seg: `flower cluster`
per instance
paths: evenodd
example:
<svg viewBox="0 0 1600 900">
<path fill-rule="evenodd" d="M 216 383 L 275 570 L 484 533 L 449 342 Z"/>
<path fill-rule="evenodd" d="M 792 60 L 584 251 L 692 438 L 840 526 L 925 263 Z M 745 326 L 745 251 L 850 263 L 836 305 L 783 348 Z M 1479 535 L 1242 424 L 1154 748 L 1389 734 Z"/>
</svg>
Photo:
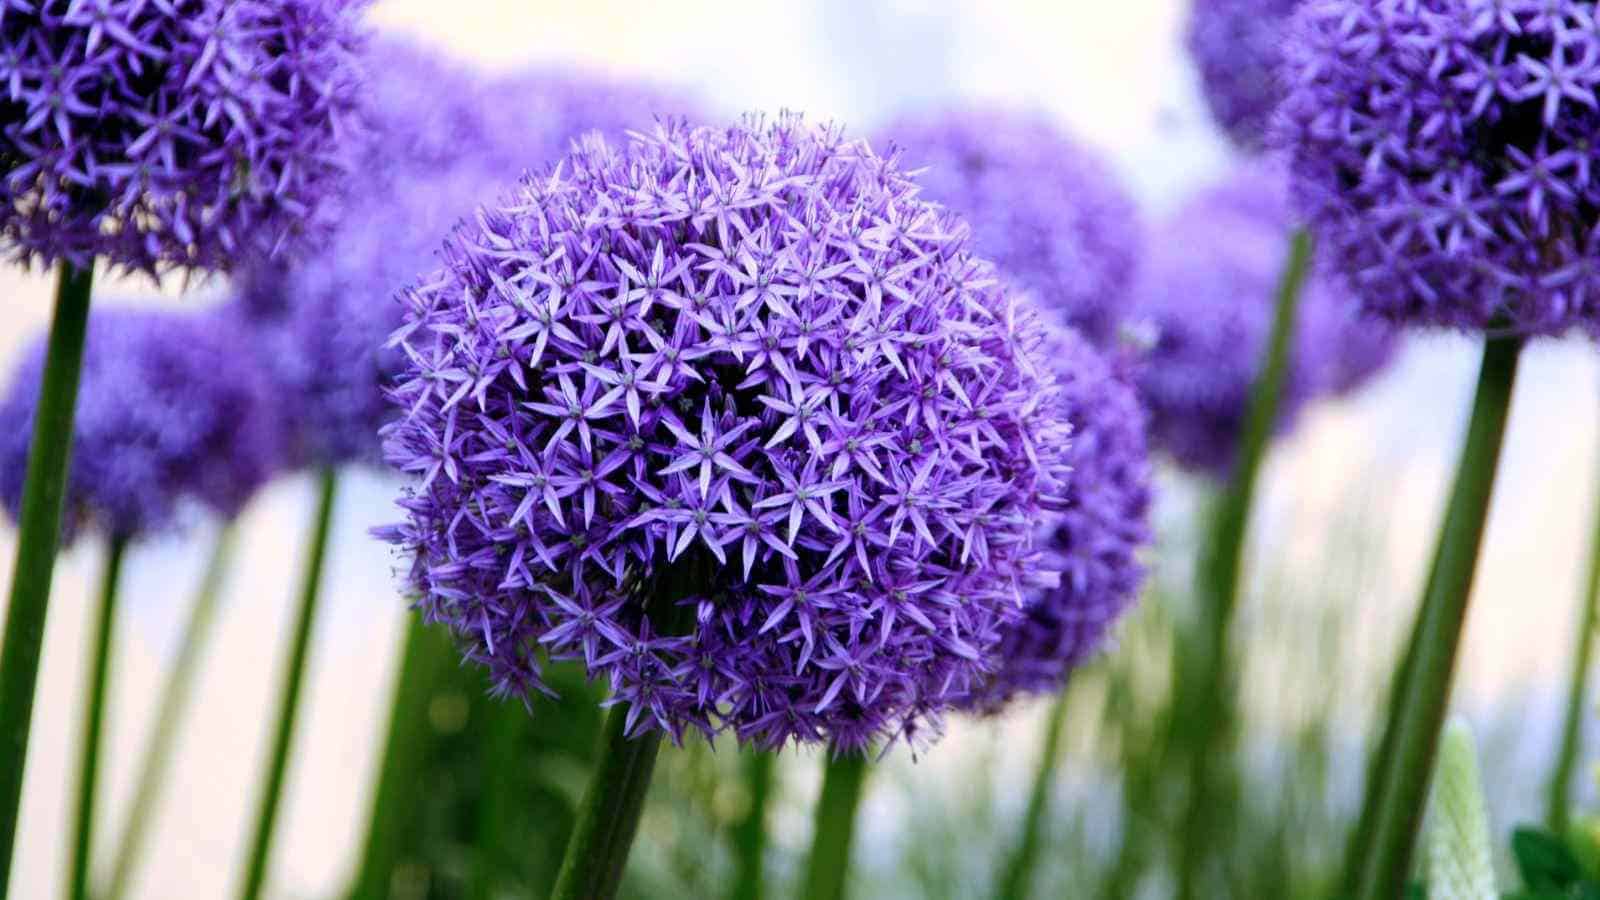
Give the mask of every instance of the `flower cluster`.
<svg viewBox="0 0 1600 900">
<path fill-rule="evenodd" d="M 101 307 L 90 314 L 65 500 L 64 533 L 69 539 L 85 528 L 129 538 L 171 528 L 186 501 L 196 502 L 227 518 L 236 514 L 255 490 L 280 468 L 282 444 L 278 397 L 248 351 L 249 336 L 215 313 L 149 311 Z M 46 352 L 42 338 L 27 351 L 0 405 L 0 499 L 14 517 L 19 509 L 26 475 L 28 448 Z"/>
<path fill-rule="evenodd" d="M 1235 143 L 1250 150 L 1260 148 L 1265 141 L 1273 115 L 1285 92 L 1280 73 L 1285 35 L 1290 18 L 1301 0 L 1195 0 L 1191 8 L 1187 39 L 1188 50 L 1198 70 L 1203 97 L 1218 124 Z"/>
<path fill-rule="evenodd" d="M 1061 574 L 1059 585 L 1031 593 L 1021 619 L 1004 627 L 998 650 L 999 670 L 964 703 L 985 711 L 996 711 L 1019 692 L 1054 692 L 1063 686 L 1071 672 L 1106 643 L 1111 627 L 1135 601 L 1145 573 L 1137 555 L 1150 538 L 1148 515 L 1151 498 L 1151 476 L 1146 437 L 1147 418 L 1128 373 L 1125 357 L 1104 355 L 1076 332 L 1055 328 L 1044 346 L 1059 387 L 1058 400 L 1073 431 L 1065 460 L 1073 467 L 1063 511 L 1046 519 L 1038 541 L 1045 553 L 1043 569 Z"/>
<path fill-rule="evenodd" d="M 0 4 L 0 244 L 19 261 L 64 259 L 82 267 L 99 255 L 120 267 L 156 272 L 176 266 L 226 270 L 242 251 L 271 251 L 298 234 L 340 171 L 337 146 L 348 125 L 357 82 L 351 69 L 357 0 L 7 0 Z"/>
<path fill-rule="evenodd" d="M 448 229 L 529 167 L 559 158 L 559 147 L 590 126 L 618 134 L 626 126 L 646 127 L 652 119 L 644 107 L 659 100 L 661 114 L 675 111 L 666 96 L 602 81 L 589 88 L 571 77 L 546 84 L 524 75 L 488 82 L 465 66 L 415 44 L 386 39 L 373 41 L 361 61 L 372 76 L 359 111 L 368 128 L 368 138 L 350 144 L 351 168 L 360 173 L 330 202 L 338 223 L 316 250 L 288 263 L 260 262 L 242 272 L 238 313 L 258 334 L 262 358 L 283 390 L 299 399 L 291 411 L 296 458 L 302 463 L 330 464 L 381 459 L 378 429 L 392 415 L 382 391 L 403 366 L 399 351 L 382 349 L 385 339 L 400 325 L 404 307 L 393 299 L 406 284 L 439 266 L 438 250 Z M 578 111 L 593 104 L 587 119 Z"/>
<path fill-rule="evenodd" d="M 1351 276 L 1366 308 L 1397 323 L 1552 335 L 1577 324 L 1595 326 L 1600 289 L 1600 184 L 1591 174 L 1599 151 L 1600 115 L 1594 94 L 1600 82 L 1600 28 L 1593 3 L 1576 0 L 1310 0 L 1295 18 L 1285 52 L 1288 93 L 1278 120 L 1276 137 L 1291 152 L 1296 191 L 1332 260 Z"/>
<path fill-rule="evenodd" d="M 1060 508 L 1068 480 L 1066 426 L 1040 354 L 1045 329 L 969 251 L 966 225 L 920 198 L 914 181 L 865 145 L 790 116 L 717 130 L 668 121 L 619 150 L 593 135 L 557 166 L 527 178 L 501 205 L 484 209 L 447 244 L 448 268 L 409 291 L 408 323 L 394 336 L 410 363 L 392 398 L 404 417 L 386 431 L 389 460 L 418 479 L 400 502 L 408 517 L 383 533 L 414 558 L 409 579 L 426 616 L 449 623 L 506 694 L 541 688 L 539 655 L 580 659 L 630 707 L 630 730 L 734 729 L 741 740 L 764 746 L 826 739 L 849 751 L 886 737 L 923 735 L 993 668 L 991 652 L 1041 570 L 1033 535 L 1044 511 Z"/>
<path fill-rule="evenodd" d="M 989 109 L 971 109 L 903 119 L 882 130 L 873 143 L 904 148 L 903 166 L 925 170 L 918 176 L 928 200 L 948 206 L 971 223 L 977 251 L 1102 348 L 1113 343 L 1134 277 L 1143 235 L 1136 208 L 1109 165 L 1041 115 Z"/>
<path fill-rule="evenodd" d="M 1163 226 L 1158 240 L 1153 242 L 1135 302 L 1136 316 L 1153 330 L 1153 343 L 1139 367 L 1138 386 L 1151 415 L 1151 441 L 1185 467 L 1220 475 L 1230 470 L 1245 422 L 1251 392 L 1271 332 L 1276 291 L 1287 258 L 1292 218 L 1284 173 L 1275 166 L 1260 162 L 1245 166 L 1223 182 L 1195 197 Z M 1341 282 L 1315 265 L 1301 293 L 1296 330 L 1277 419 L 1278 430 L 1289 430 L 1302 407 L 1315 396 L 1351 391 L 1379 372 L 1394 356 L 1397 339 L 1389 325 L 1362 315 Z"/>
</svg>

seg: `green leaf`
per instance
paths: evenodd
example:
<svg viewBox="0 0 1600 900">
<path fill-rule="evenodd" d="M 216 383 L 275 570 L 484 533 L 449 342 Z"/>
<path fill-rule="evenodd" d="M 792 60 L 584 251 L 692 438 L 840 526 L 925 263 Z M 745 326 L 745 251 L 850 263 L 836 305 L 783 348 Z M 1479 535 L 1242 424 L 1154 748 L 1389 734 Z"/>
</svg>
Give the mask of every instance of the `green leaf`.
<svg viewBox="0 0 1600 900">
<path fill-rule="evenodd" d="M 1438 753 L 1427 839 L 1428 846 L 1427 869 L 1431 900 L 1494 900 L 1498 896 L 1492 864 L 1491 841 L 1487 813 L 1472 734 L 1464 721 L 1451 721 L 1444 732 Z"/>
<path fill-rule="evenodd" d="M 1525 885 L 1530 891 L 1562 890 L 1576 886 L 1581 878 L 1581 869 L 1571 852 L 1555 835 L 1532 826 L 1523 826 L 1514 830 L 1511 843 L 1512 852 Z"/>
</svg>

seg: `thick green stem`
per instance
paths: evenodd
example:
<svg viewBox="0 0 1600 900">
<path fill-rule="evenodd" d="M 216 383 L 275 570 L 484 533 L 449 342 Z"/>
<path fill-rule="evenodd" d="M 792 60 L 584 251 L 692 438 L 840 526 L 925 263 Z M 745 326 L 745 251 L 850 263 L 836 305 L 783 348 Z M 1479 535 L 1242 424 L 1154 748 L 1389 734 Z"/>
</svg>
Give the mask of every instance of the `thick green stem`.
<svg viewBox="0 0 1600 900">
<path fill-rule="evenodd" d="M 637 829 L 663 735 L 657 727 L 631 740 L 626 734 L 627 704 L 619 704 L 609 712 L 599 762 L 587 789 L 551 896 L 552 900 L 610 900 L 615 897 Z"/>
<path fill-rule="evenodd" d="M 70 861 L 68 897 L 72 900 L 85 900 L 89 895 L 94 814 L 100 745 L 104 722 L 105 701 L 116 613 L 117 588 L 128 538 L 114 535 L 109 540 L 91 651 L 82 729 L 72 854 Z"/>
<path fill-rule="evenodd" d="M 333 468 L 324 468 L 319 477 L 319 495 L 313 532 L 281 695 L 273 740 L 259 800 L 259 807 L 246 874 L 238 896 L 243 900 L 257 900 L 264 884 L 277 815 L 295 726 L 303 678 L 316 611 L 338 479 Z"/>
<path fill-rule="evenodd" d="M 232 553 L 234 528 L 230 522 L 224 525 L 218 536 L 179 642 L 177 656 L 167 676 L 158 704 L 157 715 L 137 770 L 135 793 L 120 836 L 110 883 L 104 896 L 108 900 L 123 900 L 131 886 L 135 865 L 153 828 L 156 800 L 161 794 L 170 765 L 176 734 L 191 694 L 199 662 L 214 621 L 221 582 Z"/>
<path fill-rule="evenodd" d="M 1562 734 L 1549 787 L 1547 821 L 1551 830 L 1558 834 L 1564 834 L 1568 828 L 1571 790 L 1580 748 L 1583 721 L 1587 707 L 1588 681 L 1592 660 L 1594 639 L 1600 607 L 1600 497 L 1595 502 L 1596 522 L 1592 536 L 1587 576 L 1584 589 L 1580 619 L 1569 682 L 1569 689 Z"/>
<path fill-rule="evenodd" d="M 1005 900 L 1017 900 L 1029 896 L 1033 868 L 1037 860 L 1042 837 L 1042 828 L 1058 765 L 1060 744 L 1067 712 L 1067 696 L 1064 689 L 1053 703 L 1019 842 L 1004 871 L 996 896 Z"/>
<path fill-rule="evenodd" d="M 413 820 L 418 792 L 416 778 L 429 737 L 428 710 L 440 665 L 451 649 L 450 642 L 427 627 L 420 614 L 408 614 L 402 657 L 396 680 L 387 741 L 377 777 L 367 838 L 361 863 L 351 897 L 360 900 L 382 900 L 388 896 L 401 835 Z"/>
<path fill-rule="evenodd" d="M 1358 873 L 1348 881 L 1356 886 L 1357 900 L 1390 900 L 1401 895 L 1411 871 L 1411 858 L 1428 791 L 1439 735 L 1447 707 L 1454 665 L 1487 517 L 1522 344 L 1518 337 L 1493 337 L 1486 340 L 1471 420 L 1439 538 L 1438 547 L 1398 683 L 1393 691 L 1392 732 L 1380 741 L 1381 761 L 1371 768 L 1377 782 L 1366 798 L 1374 807 L 1361 813 L 1371 832 L 1366 851 L 1349 860 Z"/>
<path fill-rule="evenodd" d="M 807 900 L 844 900 L 857 812 L 863 792 L 868 764 L 864 753 L 843 753 L 831 751 L 827 760 L 822 789 L 815 814 L 815 831 L 801 896 Z"/>
<path fill-rule="evenodd" d="M 60 526 L 92 284 L 92 266 L 81 269 L 62 262 L 38 405 L 36 410 L 19 519 L 18 546 L 0 655 L 0 900 L 7 897 L 38 668 Z"/>
<path fill-rule="evenodd" d="M 1226 835 L 1217 817 L 1234 807 L 1229 792 L 1221 784 L 1217 767 L 1228 764 L 1234 721 L 1233 674 L 1228 664 L 1231 623 L 1239 598 L 1244 544 L 1258 476 L 1276 422 L 1289 364 L 1300 298 L 1310 261 L 1311 239 L 1303 228 L 1292 237 L 1289 257 L 1278 286 L 1272 329 L 1258 379 L 1254 385 L 1232 474 L 1215 507 L 1215 517 L 1204 543 L 1197 573 L 1198 612 L 1204 633 L 1194 668 L 1178 670 L 1188 683 L 1179 685 L 1179 697 L 1191 698 L 1178 714 L 1192 717 L 1188 759 L 1190 794 L 1184 822 L 1177 895 L 1186 900 L 1210 896 L 1203 883 L 1206 867 L 1222 862 L 1215 840 Z"/>
<path fill-rule="evenodd" d="M 748 795 L 748 805 L 743 816 L 733 828 L 736 869 L 732 900 L 761 900 L 763 893 L 763 868 L 766 843 L 765 821 L 775 766 L 775 754 L 760 750 L 749 750 L 743 761 L 743 773 Z"/>
</svg>

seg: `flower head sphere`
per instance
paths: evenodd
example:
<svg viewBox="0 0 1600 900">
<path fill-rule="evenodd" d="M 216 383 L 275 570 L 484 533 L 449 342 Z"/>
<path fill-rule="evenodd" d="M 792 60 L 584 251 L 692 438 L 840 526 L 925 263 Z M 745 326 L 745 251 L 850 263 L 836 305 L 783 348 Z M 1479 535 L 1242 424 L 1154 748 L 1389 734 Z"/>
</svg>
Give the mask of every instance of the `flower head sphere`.
<svg viewBox="0 0 1600 900">
<path fill-rule="evenodd" d="M 1195 0 L 1191 8 L 1186 45 L 1198 70 L 1202 94 L 1215 120 L 1237 145 L 1254 150 L 1263 146 L 1274 113 L 1285 92 L 1280 73 L 1284 40 L 1289 21 L 1300 0 Z"/>
<path fill-rule="evenodd" d="M 449 623 L 508 694 L 540 687 L 538 654 L 580 659 L 630 706 L 633 728 L 733 730 L 758 746 L 826 739 L 847 750 L 890 737 L 925 733 L 992 668 L 990 653 L 1039 571 L 1033 536 L 1040 513 L 1063 502 L 1065 430 L 1051 377 L 1038 359 L 1044 329 L 969 252 L 964 224 L 918 198 L 916 183 L 863 144 L 787 116 L 718 130 L 668 122 L 617 151 L 596 136 L 453 235 L 445 271 L 410 290 L 408 322 L 396 336 L 411 364 L 392 396 L 405 417 L 387 431 L 388 458 L 419 481 L 402 503 L 409 517 L 386 533 L 414 557 L 410 579 L 426 615 Z"/>
<path fill-rule="evenodd" d="M 881 130 L 877 143 L 904 147 L 903 166 L 918 170 L 926 199 L 947 206 L 971 223 L 977 251 L 1099 346 L 1113 344 L 1141 250 L 1142 230 L 1135 206 L 1108 164 L 1041 115 L 991 109 L 967 109 L 903 119 Z"/>
<path fill-rule="evenodd" d="M 1288 251 L 1292 218 L 1284 173 L 1274 165 L 1258 162 L 1244 166 L 1220 183 L 1194 197 L 1164 225 L 1147 258 L 1136 301 L 1136 315 L 1153 331 L 1153 342 L 1138 367 L 1138 389 L 1150 413 L 1152 443 L 1187 468 L 1221 476 L 1231 468 L 1245 422 L 1251 392 L 1271 330 L 1275 296 Z M 1303 288 L 1277 424 L 1279 432 L 1290 429 L 1304 405 L 1316 396 L 1354 390 L 1379 372 L 1393 357 L 1398 338 L 1387 324 L 1362 315 L 1342 282 L 1316 265 Z"/>
<path fill-rule="evenodd" d="M 350 143 L 351 167 L 357 173 L 329 204 L 337 220 L 330 234 L 314 251 L 291 261 L 259 261 L 242 271 L 238 313 L 257 332 L 263 360 L 284 392 L 299 399 L 290 410 L 296 457 L 302 465 L 380 461 L 379 429 L 393 411 L 382 392 L 405 362 L 399 350 L 383 348 L 385 340 L 401 323 L 404 307 L 393 298 L 405 285 L 439 266 L 441 238 L 479 203 L 529 168 L 552 160 L 584 127 L 577 112 L 556 120 L 544 115 L 545 108 L 587 97 L 610 102 L 591 111 L 593 125 L 620 136 L 624 121 L 643 128 L 652 118 L 642 107 L 659 100 L 662 115 L 674 110 L 666 96 L 605 81 L 587 90 L 571 76 L 557 83 L 508 78 L 492 82 L 436 51 L 408 42 L 382 38 L 371 43 L 361 60 L 371 75 L 359 112 L 369 129 L 364 139 Z M 522 89 L 514 104 L 507 85 L 514 82 Z"/>
<path fill-rule="evenodd" d="M 1593 3 L 1566 0 L 1310 0 L 1296 17 L 1286 49 L 1287 95 L 1276 135 L 1291 153 L 1297 193 L 1333 261 L 1351 276 L 1366 308 L 1397 323 L 1554 335 L 1576 324 L 1595 327 L 1600 293 L 1600 184 L 1591 174 L 1600 144 L 1600 115 L 1594 92 L 1600 81 L 1600 30 Z"/>
<path fill-rule="evenodd" d="M 1151 473 L 1146 438 L 1147 417 L 1127 371 L 1127 359 L 1107 357 L 1071 329 L 1053 329 L 1045 345 L 1059 387 L 1058 400 L 1073 431 L 1066 458 L 1072 469 L 1064 510 L 1045 519 L 1040 539 L 1046 570 L 1060 573 L 1060 584 L 1032 592 L 1020 619 L 1005 626 L 997 652 L 999 670 L 966 703 L 991 712 L 1020 692 L 1050 693 L 1062 688 L 1071 672 L 1105 645 L 1113 625 L 1135 601 L 1145 574 L 1138 555 L 1150 538 L 1148 515 L 1151 497 Z"/>
<path fill-rule="evenodd" d="M 299 234 L 340 171 L 338 148 L 357 89 L 349 58 L 356 40 L 354 0 L 5 0 L 0 3 L 0 246 L 18 261 L 67 261 L 82 267 L 99 255 L 118 267 L 155 273 L 174 267 L 226 269 L 244 252 L 273 251 Z"/>
<path fill-rule="evenodd" d="M 85 527 L 128 539 L 175 527 L 184 506 L 191 501 L 230 518 L 282 464 L 282 430 L 276 394 L 248 348 L 249 336 L 213 312 L 171 312 L 99 307 L 90 316 L 65 501 L 64 530 L 69 539 Z M 14 517 L 19 509 L 45 350 L 42 339 L 26 352 L 0 404 L 0 499 Z"/>
</svg>

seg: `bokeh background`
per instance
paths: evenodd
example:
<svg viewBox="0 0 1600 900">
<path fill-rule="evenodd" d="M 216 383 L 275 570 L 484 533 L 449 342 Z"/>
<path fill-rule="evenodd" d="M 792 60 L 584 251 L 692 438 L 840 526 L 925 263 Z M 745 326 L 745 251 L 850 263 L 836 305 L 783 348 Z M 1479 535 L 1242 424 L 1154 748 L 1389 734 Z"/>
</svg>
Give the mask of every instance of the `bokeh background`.
<svg viewBox="0 0 1600 900">
<path fill-rule="evenodd" d="M 494 69 L 562 62 L 665 82 L 697 91 L 720 116 L 793 108 L 864 134 L 897 112 L 960 99 L 1042 107 L 1112 160 L 1153 218 L 1229 167 L 1231 150 L 1208 122 L 1182 44 L 1186 0 L 924 2 L 873 0 L 531 3 L 524 0 L 378 0 L 374 20 Z M 1468 408 L 1477 349 L 1460 336 L 1414 336 L 1397 365 L 1359 395 L 1316 407 L 1271 451 L 1252 531 L 1248 583 L 1236 644 L 1244 677 L 1247 792 L 1263 841 L 1288 841 L 1292 866 L 1316 868 L 1338 852 L 1339 820 L 1355 806 L 1362 745 L 1397 640 L 1408 625 Z M 1496 830 L 1537 814 L 1557 722 L 1600 471 L 1597 355 L 1588 341 L 1537 342 L 1525 358 L 1456 687 L 1456 708 L 1474 722 L 1482 739 Z M 226 896 L 243 852 L 314 491 L 308 478 L 278 481 L 247 510 L 222 613 L 135 896 L 152 898 Z M 270 887 L 276 897 L 333 898 L 345 884 L 361 843 L 406 612 L 394 589 L 395 558 L 367 530 L 393 518 L 394 479 L 372 470 L 345 478 Z M 1173 471 L 1162 471 L 1154 584 L 1112 653 L 1084 671 L 1074 684 L 1039 896 L 1095 895 L 1097 883 L 1162 897 L 1160 798 L 1138 812 L 1137 791 L 1162 792 L 1139 751 L 1144 717 L 1158 715 L 1177 623 L 1189 614 L 1185 589 L 1201 490 Z M 893 751 L 869 788 L 857 850 L 860 896 L 979 896 L 1027 795 L 1047 705 L 1039 701 L 992 720 L 952 723 L 948 736 L 915 761 L 903 748 Z M 89 541 L 62 557 L 46 636 L 14 877 L 19 898 L 59 893 L 90 607 L 101 551 Z M 135 762 L 210 536 L 204 530 L 185 539 L 139 544 L 129 553 L 109 712 L 102 812 L 109 840 L 126 812 Z M 717 831 L 744 801 L 705 775 L 734 766 L 732 749 L 696 746 L 668 756 L 640 837 L 630 889 L 643 896 L 672 896 L 717 882 Z M 807 844 L 820 767 L 812 757 L 785 753 L 772 838 L 780 878 Z M 47 324 L 49 278 L 3 269 L 0 364 Z M 103 282 L 97 293 L 157 304 L 205 304 L 223 286 L 173 281 L 160 290 L 145 281 Z M 1148 832 L 1138 880 L 1115 882 L 1130 832 Z M 461 709 L 440 701 L 429 710 L 433 729 L 460 728 Z M 16 534 L 0 525 L 0 574 L 8 578 Z M 584 774 L 577 768 L 554 776 L 576 797 Z M 1594 797 L 1587 774 L 1580 809 Z"/>
</svg>

